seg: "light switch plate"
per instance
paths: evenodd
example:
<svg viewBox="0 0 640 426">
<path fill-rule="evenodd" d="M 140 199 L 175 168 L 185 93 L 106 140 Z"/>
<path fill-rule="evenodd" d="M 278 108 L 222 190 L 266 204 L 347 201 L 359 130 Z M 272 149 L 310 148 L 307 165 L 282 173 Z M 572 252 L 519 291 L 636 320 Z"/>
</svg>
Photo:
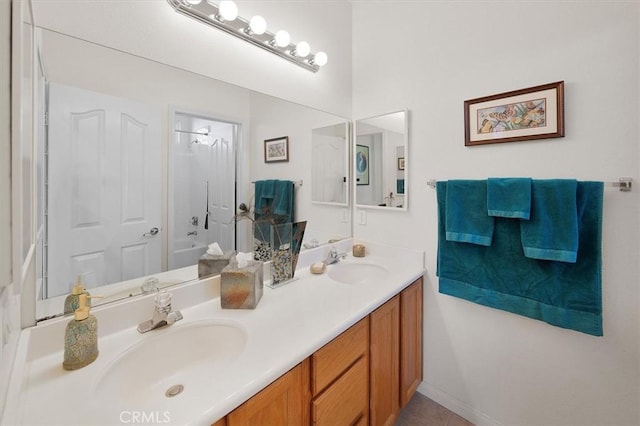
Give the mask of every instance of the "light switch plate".
<svg viewBox="0 0 640 426">
<path fill-rule="evenodd" d="M 342 223 L 348 223 L 349 221 L 349 210 L 347 209 L 343 209 L 342 212 Z"/>
<path fill-rule="evenodd" d="M 362 225 L 366 225 L 367 221 L 367 219 L 366 210 L 360 210 L 358 213 L 359 220 L 359 224 Z"/>
</svg>

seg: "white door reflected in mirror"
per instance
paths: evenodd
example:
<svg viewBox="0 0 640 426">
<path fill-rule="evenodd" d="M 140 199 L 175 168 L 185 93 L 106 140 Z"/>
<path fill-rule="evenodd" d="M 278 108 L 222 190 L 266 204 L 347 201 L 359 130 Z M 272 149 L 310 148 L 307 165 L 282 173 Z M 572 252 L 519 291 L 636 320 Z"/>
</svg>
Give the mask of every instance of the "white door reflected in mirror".
<svg viewBox="0 0 640 426">
<path fill-rule="evenodd" d="M 312 133 L 312 202 L 342 206 L 347 206 L 348 186 L 348 149 L 349 145 L 348 126 L 346 122 L 320 128 L 313 128 Z"/>
<path fill-rule="evenodd" d="M 354 168 L 354 176 L 356 200 L 356 205 L 360 207 L 372 207 L 406 211 L 408 198 L 407 193 L 408 161 L 408 111 L 404 110 L 355 121 Z"/>
</svg>

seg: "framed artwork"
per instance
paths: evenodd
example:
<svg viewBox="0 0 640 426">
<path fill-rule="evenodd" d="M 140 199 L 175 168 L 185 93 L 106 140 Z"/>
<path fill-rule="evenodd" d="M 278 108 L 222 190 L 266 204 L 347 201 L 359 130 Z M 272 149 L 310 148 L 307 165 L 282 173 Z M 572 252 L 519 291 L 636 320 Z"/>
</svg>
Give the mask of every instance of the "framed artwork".
<svg viewBox="0 0 640 426">
<path fill-rule="evenodd" d="M 547 84 L 499 94 L 465 101 L 464 106 L 465 130 L 465 146 L 470 146 L 497 143 L 564 137 L 564 81 Z"/>
<path fill-rule="evenodd" d="M 369 185 L 369 147 L 364 145 L 356 145 L 355 165 L 356 169 L 356 179 L 357 185 Z"/>
<path fill-rule="evenodd" d="M 277 162 L 285 162 L 289 161 L 289 140 L 287 135 L 283 137 L 269 139 L 264 141 L 264 163 Z"/>
<path fill-rule="evenodd" d="M 397 159 L 397 166 L 398 170 L 405 170 L 405 159 L 404 157 L 400 157 L 398 158 Z"/>
</svg>

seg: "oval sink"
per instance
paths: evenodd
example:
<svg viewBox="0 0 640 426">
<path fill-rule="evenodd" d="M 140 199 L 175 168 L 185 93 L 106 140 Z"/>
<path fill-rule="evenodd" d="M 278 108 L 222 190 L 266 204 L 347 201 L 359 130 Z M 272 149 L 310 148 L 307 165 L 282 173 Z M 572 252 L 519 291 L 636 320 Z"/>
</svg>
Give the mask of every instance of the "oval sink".
<svg viewBox="0 0 640 426">
<path fill-rule="evenodd" d="M 157 333 L 128 349 L 106 368 L 95 387 L 95 398 L 99 401 L 134 407 L 167 403 L 167 398 L 175 398 L 194 390 L 201 387 L 203 381 L 211 381 L 216 369 L 223 368 L 245 348 L 247 339 L 246 331 L 236 324 L 225 321 L 200 321 L 182 325 L 178 324 L 171 326 L 164 330 L 155 330 L 148 333 Z"/>
<path fill-rule="evenodd" d="M 339 263 L 334 265 L 330 265 L 328 269 L 328 277 L 339 282 L 347 284 L 356 284 L 375 279 L 385 278 L 388 273 L 387 269 L 378 265 L 369 263 Z"/>
</svg>

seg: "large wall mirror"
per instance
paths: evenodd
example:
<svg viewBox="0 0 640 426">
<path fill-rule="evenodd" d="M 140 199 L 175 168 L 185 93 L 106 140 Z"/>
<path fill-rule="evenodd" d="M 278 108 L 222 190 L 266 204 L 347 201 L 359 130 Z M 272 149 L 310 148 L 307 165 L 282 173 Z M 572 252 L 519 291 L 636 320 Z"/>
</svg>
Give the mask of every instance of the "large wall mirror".
<svg viewBox="0 0 640 426">
<path fill-rule="evenodd" d="M 403 110 L 355 121 L 355 142 L 353 148 L 353 161 L 356 202 L 357 207 L 388 209 L 396 211 L 403 211 L 407 210 L 408 196 L 408 110 Z"/>
<path fill-rule="evenodd" d="M 323 243 L 351 236 L 346 190 L 348 171 L 348 119 L 270 96 L 39 27 L 37 34 L 41 75 L 36 87 L 48 88 L 38 99 L 48 120 L 36 142 L 37 153 L 39 200 L 37 247 L 39 254 L 36 299 L 37 320 L 62 314 L 64 298 L 79 275 L 90 293 L 106 296 L 107 302 L 197 278 L 197 261 L 211 243 L 216 242 L 225 250 L 251 251 L 251 221 L 235 221 L 238 204 L 253 206 L 253 181 L 264 179 L 287 179 L 295 182 L 295 220 L 307 220 L 305 240 Z M 318 178 L 309 166 L 319 133 L 342 152 L 342 159 L 332 172 L 342 182 L 323 192 L 330 196 L 318 205 L 313 195 Z M 268 163 L 264 157 L 264 141 L 287 136 L 290 143 L 288 162 Z"/>
</svg>

